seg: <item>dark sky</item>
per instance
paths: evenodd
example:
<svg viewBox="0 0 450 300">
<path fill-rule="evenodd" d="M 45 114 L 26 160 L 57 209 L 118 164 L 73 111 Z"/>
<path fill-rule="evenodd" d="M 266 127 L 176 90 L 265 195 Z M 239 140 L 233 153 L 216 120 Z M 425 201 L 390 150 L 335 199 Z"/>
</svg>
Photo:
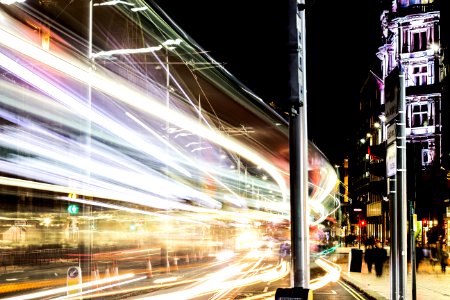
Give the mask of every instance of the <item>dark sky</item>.
<svg viewBox="0 0 450 300">
<path fill-rule="evenodd" d="M 345 1 L 315 0 L 307 1 L 306 20 L 307 100 L 308 138 L 316 144 L 332 163 L 341 163 L 346 153 L 347 142 L 355 131 L 358 125 L 353 123 L 358 109 L 358 94 L 373 65 L 378 64 L 375 54 L 380 43 L 378 34 L 379 20 L 377 5 L 378 0 Z M 247 87 L 268 103 L 272 101 L 281 106 L 286 103 L 285 94 L 287 84 L 287 50 L 286 7 L 282 0 L 264 1 L 242 0 L 213 1 L 209 0 L 154 0 L 184 31 L 217 61 L 223 63 L 225 68 Z"/>
</svg>

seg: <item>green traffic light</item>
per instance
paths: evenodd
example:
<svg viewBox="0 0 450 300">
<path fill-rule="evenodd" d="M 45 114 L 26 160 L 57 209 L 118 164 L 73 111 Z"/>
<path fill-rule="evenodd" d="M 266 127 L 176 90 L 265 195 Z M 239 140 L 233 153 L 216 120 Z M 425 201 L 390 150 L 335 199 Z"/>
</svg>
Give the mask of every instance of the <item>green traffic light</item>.
<svg viewBox="0 0 450 300">
<path fill-rule="evenodd" d="M 79 206 L 75 204 L 72 204 L 68 206 L 67 211 L 71 214 L 77 214 L 79 211 Z"/>
</svg>

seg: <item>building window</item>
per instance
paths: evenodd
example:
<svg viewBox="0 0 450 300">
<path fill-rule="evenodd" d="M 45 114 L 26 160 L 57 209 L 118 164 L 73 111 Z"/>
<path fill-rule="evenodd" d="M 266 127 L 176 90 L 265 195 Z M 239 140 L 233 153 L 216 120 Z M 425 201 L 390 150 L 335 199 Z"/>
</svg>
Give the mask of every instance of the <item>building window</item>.
<svg viewBox="0 0 450 300">
<path fill-rule="evenodd" d="M 411 5 L 429 4 L 433 3 L 435 1 L 433 0 L 398 0 L 398 6 L 401 7 L 407 7 Z"/>
<path fill-rule="evenodd" d="M 422 150 L 422 166 L 425 167 L 430 166 L 434 163 L 435 157 L 435 146 L 434 142 L 427 142 L 429 143 L 422 144 L 424 148 Z"/>
<path fill-rule="evenodd" d="M 431 164 L 434 159 L 434 152 L 430 149 L 422 149 L 422 166 L 426 166 L 431 165 Z"/>
<path fill-rule="evenodd" d="M 412 69 L 411 79 L 412 81 L 412 85 L 417 86 L 426 85 L 427 83 L 428 73 L 428 69 L 427 65 L 423 65 L 419 66 L 414 66 Z"/>
<path fill-rule="evenodd" d="M 418 32 L 412 32 L 412 37 L 411 46 L 412 52 L 415 52 L 427 50 L 427 36 L 426 31 L 420 31 Z"/>
<path fill-rule="evenodd" d="M 411 106 L 411 115 L 412 113 L 411 119 L 412 121 L 411 126 L 412 128 L 417 127 L 429 126 L 428 107 L 428 103 L 419 102 L 417 103 L 412 103 Z"/>
</svg>

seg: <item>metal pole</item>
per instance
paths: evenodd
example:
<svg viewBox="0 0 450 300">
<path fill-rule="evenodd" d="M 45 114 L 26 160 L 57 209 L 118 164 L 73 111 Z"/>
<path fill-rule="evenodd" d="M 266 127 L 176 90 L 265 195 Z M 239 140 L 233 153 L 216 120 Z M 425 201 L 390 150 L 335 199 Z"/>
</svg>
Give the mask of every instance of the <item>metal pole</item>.
<svg viewBox="0 0 450 300">
<path fill-rule="evenodd" d="M 389 178 L 389 187 L 390 191 L 389 200 L 389 208 L 390 212 L 389 215 L 391 228 L 390 237 L 390 293 L 391 291 L 390 299 L 398 299 L 397 297 L 399 293 L 397 284 L 398 280 L 398 273 L 399 269 L 398 262 L 398 243 L 397 236 L 398 228 L 396 218 L 397 220 L 397 206 L 396 185 L 396 180 L 394 175 L 393 178 Z"/>
<path fill-rule="evenodd" d="M 409 208 L 410 214 L 409 220 L 410 226 L 410 243 L 411 271 L 412 293 L 412 300 L 416 300 L 416 268 L 417 264 L 416 259 L 415 235 L 415 232 L 414 227 L 415 229 L 414 220 L 414 210 L 413 201 L 409 201 L 410 205 L 410 210 Z"/>
<path fill-rule="evenodd" d="M 82 204 L 82 211 L 83 217 L 87 218 L 90 226 L 89 225 L 88 233 L 81 236 L 81 244 L 78 240 L 80 253 L 79 266 L 82 271 L 82 275 L 89 276 L 91 273 L 93 266 L 92 262 L 93 248 L 93 232 L 92 207 L 87 204 Z M 88 46 L 87 53 L 89 61 L 89 75 L 92 76 L 94 72 L 95 61 L 92 54 L 93 44 L 93 1 L 91 0 L 88 3 L 89 6 L 88 11 Z M 91 120 L 91 115 L 90 112 L 86 122 L 85 143 L 87 160 L 91 160 Z M 92 78 L 89 79 L 87 94 L 87 105 L 90 111 L 92 106 L 92 84 L 91 82 Z M 90 171 L 90 165 L 88 162 L 85 172 L 87 180 L 89 180 L 91 172 Z M 88 200 L 90 199 L 86 196 L 82 196 Z"/>
<path fill-rule="evenodd" d="M 359 240 L 358 247 L 360 250 L 361 246 L 362 232 L 361 220 L 359 217 L 358 225 L 359 235 Z"/>
<path fill-rule="evenodd" d="M 166 78 L 166 108 L 169 109 L 170 107 L 170 65 L 169 52 L 167 48 L 165 50 Z M 169 241 L 170 243 L 169 231 L 166 231 L 166 239 L 164 249 L 164 255 L 160 256 L 164 259 L 162 266 L 164 266 L 167 273 L 170 269 L 169 256 Z M 170 135 L 169 131 L 170 125 L 166 119 L 165 126 L 167 142 L 170 143 Z M 169 210 L 166 210 L 167 217 L 165 223 L 166 228 L 169 228 Z M 165 176 L 169 177 L 169 167 L 166 163 L 165 168 Z M 168 151 L 166 143 L 166 151 Z"/>
<path fill-rule="evenodd" d="M 288 96 L 289 106 L 289 143 L 290 165 L 290 197 L 291 219 L 291 288 L 286 289 L 278 288 L 275 295 L 275 300 L 290 299 L 313 299 L 312 292 L 309 288 L 310 274 L 309 224 L 308 219 L 309 215 L 308 206 L 308 151 L 307 122 L 306 114 L 307 110 L 306 101 L 306 68 L 305 49 L 306 45 L 305 24 L 305 0 L 288 0 L 287 5 L 288 20 L 289 90 Z"/>
<path fill-rule="evenodd" d="M 290 151 L 290 187 L 291 217 L 291 245 L 292 249 L 291 262 L 291 283 L 295 287 L 309 288 L 310 274 L 310 264 L 308 208 L 308 152 L 306 91 L 306 68 L 305 49 L 306 45 L 304 0 L 289 0 L 289 38 L 288 42 L 289 48 L 290 91 L 289 95 L 290 107 L 289 139 Z"/>
<path fill-rule="evenodd" d="M 396 238 L 398 241 L 398 254 L 399 267 L 398 278 L 399 276 L 398 285 L 399 299 L 405 299 L 406 295 L 407 279 L 407 208 L 406 181 L 406 107 L 405 103 L 406 99 L 405 90 L 405 76 L 403 68 L 400 63 L 399 77 L 400 81 L 400 97 L 398 105 L 397 142 L 397 163 L 396 200 L 398 209 L 397 220 L 397 227 Z"/>
</svg>

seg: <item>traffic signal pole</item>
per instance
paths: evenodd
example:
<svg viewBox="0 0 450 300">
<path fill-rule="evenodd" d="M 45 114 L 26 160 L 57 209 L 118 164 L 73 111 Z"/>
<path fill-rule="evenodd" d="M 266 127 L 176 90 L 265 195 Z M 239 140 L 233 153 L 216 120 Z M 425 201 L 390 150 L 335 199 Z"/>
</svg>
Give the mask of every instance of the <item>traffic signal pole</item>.
<svg viewBox="0 0 450 300">
<path fill-rule="evenodd" d="M 309 229 L 307 208 L 308 192 L 308 146 L 307 129 L 306 80 L 306 67 L 305 50 L 306 46 L 305 25 L 305 5 L 304 0 L 290 0 L 289 25 L 289 45 L 290 55 L 289 59 L 290 67 L 290 121 L 289 126 L 290 130 L 289 134 L 290 144 L 290 191 L 291 213 L 291 246 L 292 244 L 291 269 L 292 283 L 294 287 L 309 288 L 309 282 L 310 278 L 309 269 L 310 266 L 309 261 Z"/>
<path fill-rule="evenodd" d="M 290 194 L 291 216 L 291 289 L 277 289 L 274 299 L 312 299 L 312 293 L 309 289 L 310 273 L 310 263 L 308 207 L 308 151 L 306 89 L 306 68 L 305 49 L 306 45 L 305 24 L 305 0 L 288 0 L 288 34 L 289 68 L 289 138 L 290 172 Z"/>
</svg>

